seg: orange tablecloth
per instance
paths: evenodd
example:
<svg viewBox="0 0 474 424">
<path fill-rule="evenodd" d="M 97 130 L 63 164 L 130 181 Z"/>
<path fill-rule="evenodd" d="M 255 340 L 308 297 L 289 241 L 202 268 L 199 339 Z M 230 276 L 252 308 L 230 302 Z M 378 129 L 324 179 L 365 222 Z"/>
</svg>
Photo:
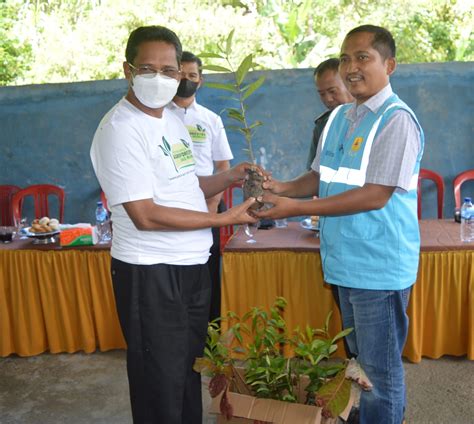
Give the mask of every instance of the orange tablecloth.
<svg viewBox="0 0 474 424">
<path fill-rule="evenodd" d="M 321 329 L 330 309 L 334 312 L 330 330 L 334 334 L 341 329 L 341 321 L 329 287 L 324 285 L 319 252 L 319 240 L 313 232 L 303 229 L 296 223 L 291 223 L 287 229 L 258 230 L 256 237 L 257 243 L 247 245 L 245 235 L 238 231 L 225 248 L 223 258 L 222 315 L 231 310 L 241 316 L 253 306 L 270 307 L 277 296 L 284 296 L 289 302 L 284 314 L 289 329 L 308 325 Z M 408 311 L 410 326 L 404 354 L 412 362 L 419 362 L 422 357 L 438 358 L 444 355 L 466 355 L 470 360 L 474 359 L 474 244 L 464 244 L 459 241 L 459 225 L 449 220 L 428 220 L 420 222 L 422 245 L 418 279 L 412 290 Z"/>
<path fill-rule="evenodd" d="M 116 313 L 110 273 L 110 255 L 108 247 L 74 248 L 60 248 L 56 245 L 48 246 L 33 246 L 30 240 L 18 240 L 13 243 L 0 246 L 0 356 L 6 356 L 13 353 L 23 356 L 35 355 L 48 350 L 53 353 L 78 351 L 93 352 L 98 348 L 103 351 L 118 348 L 124 348 L 125 344 Z"/>
<path fill-rule="evenodd" d="M 0 246 L 0 357 L 15 353 L 22 356 L 35 355 L 48 350 L 53 353 L 82 351 L 106 350 L 125 347 L 115 308 L 110 272 L 110 256 L 108 246 L 81 248 L 61 248 L 55 245 L 33 246 L 30 239 Z M 310 232 L 290 223 L 290 228 L 257 232 L 258 243 L 250 248 L 239 234 L 227 245 L 223 258 L 223 312 L 229 309 L 241 314 L 253 305 L 269 307 L 277 296 L 285 296 L 289 302 L 286 314 L 287 323 L 291 327 L 308 324 L 321 328 L 330 309 L 335 312 L 331 327 L 333 333 L 340 329 L 340 320 L 329 289 L 324 286 L 319 255 L 319 240 Z M 446 221 L 421 221 L 422 250 L 418 280 L 413 289 L 409 309 L 411 324 L 405 354 L 411 360 L 417 362 L 424 356 L 437 358 L 445 354 L 474 356 L 474 244 L 461 244 L 458 240 L 459 225 Z"/>
</svg>

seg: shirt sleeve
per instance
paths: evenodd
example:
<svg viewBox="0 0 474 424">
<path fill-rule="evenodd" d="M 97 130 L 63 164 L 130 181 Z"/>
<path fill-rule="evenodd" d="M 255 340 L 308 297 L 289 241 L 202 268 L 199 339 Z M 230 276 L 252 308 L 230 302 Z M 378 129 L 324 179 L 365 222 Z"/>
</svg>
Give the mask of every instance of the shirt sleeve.
<svg viewBox="0 0 474 424">
<path fill-rule="evenodd" d="M 310 149 L 308 154 L 307 163 L 307 170 L 310 170 L 315 157 L 318 143 L 322 130 L 321 126 L 315 125 L 314 129 L 313 130 L 313 136 L 311 142 Z"/>
<path fill-rule="evenodd" d="M 319 141 L 317 145 L 316 152 L 316 154 L 312 163 L 310 169 L 318 173 L 320 173 L 320 164 L 322 145 L 321 139 L 322 137 L 322 131 L 319 137 Z"/>
<path fill-rule="evenodd" d="M 133 129 L 127 126 L 108 123 L 98 129 L 95 135 L 91 153 L 92 162 L 102 189 L 106 194 L 110 207 L 121 203 L 149 198 L 153 198 L 153 173 L 145 143 Z"/>
<path fill-rule="evenodd" d="M 212 148 L 212 161 L 218 161 L 229 160 L 233 159 L 233 155 L 229 144 L 223 122 L 220 116 L 216 116 L 216 120 L 212 129 L 213 133 Z"/>
<path fill-rule="evenodd" d="M 392 116 L 376 137 L 370 154 L 366 177 L 366 183 L 377 184 L 394 187 L 408 192 L 415 167 L 417 159 L 421 149 L 420 130 L 417 124 L 409 112 L 400 109 L 394 112 Z"/>
</svg>

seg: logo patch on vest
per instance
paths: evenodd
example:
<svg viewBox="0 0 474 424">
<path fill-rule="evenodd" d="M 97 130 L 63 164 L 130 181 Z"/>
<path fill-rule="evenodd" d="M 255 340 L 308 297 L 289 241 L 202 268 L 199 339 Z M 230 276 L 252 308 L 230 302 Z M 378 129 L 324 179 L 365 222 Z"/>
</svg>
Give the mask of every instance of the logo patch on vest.
<svg viewBox="0 0 474 424">
<path fill-rule="evenodd" d="M 363 142 L 363 138 L 361 137 L 356 137 L 353 142 L 352 146 L 351 147 L 351 151 L 355 152 L 359 150 Z"/>
</svg>

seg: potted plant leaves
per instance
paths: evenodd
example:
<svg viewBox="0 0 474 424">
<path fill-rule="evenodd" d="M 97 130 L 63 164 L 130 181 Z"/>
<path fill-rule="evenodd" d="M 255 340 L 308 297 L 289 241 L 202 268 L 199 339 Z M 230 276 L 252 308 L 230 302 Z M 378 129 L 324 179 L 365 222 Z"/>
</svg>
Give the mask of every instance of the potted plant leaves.
<svg viewBox="0 0 474 424">
<path fill-rule="evenodd" d="M 357 380 L 360 376 L 353 362 L 331 359 L 337 348 L 337 341 L 349 333 L 351 329 L 343 330 L 333 337 L 328 334 L 330 314 L 323 329 L 314 329 L 307 327 L 303 332 L 296 328 L 290 336 L 283 316 L 286 300 L 278 297 L 268 312 L 256 306 L 241 317 L 231 312 L 222 319 L 227 321 L 228 330 L 222 335 L 216 323 L 210 323 L 207 342 L 203 358 L 197 358 L 193 369 L 212 377 L 209 386 L 210 393 L 213 398 L 213 410 L 232 422 L 232 417 L 251 417 L 250 424 L 255 420 L 289 423 L 300 422 L 329 423 L 339 415 L 347 418 L 352 403 L 350 379 Z M 293 349 L 294 356 L 286 357 L 282 354 L 286 345 Z M 349 376 L 347 366 L 351 366 Z M 237 361 L 237 355 L 243 362 Z"/>
</svg>

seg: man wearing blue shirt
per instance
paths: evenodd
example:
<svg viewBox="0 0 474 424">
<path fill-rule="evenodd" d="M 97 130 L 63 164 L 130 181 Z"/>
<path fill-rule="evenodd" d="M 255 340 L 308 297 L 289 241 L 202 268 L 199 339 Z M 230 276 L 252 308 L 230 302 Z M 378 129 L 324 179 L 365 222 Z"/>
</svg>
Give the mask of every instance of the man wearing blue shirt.
<svg viewBox="0 0 474 424">
<path fill-rule="evenodd" d="M 311 170 L 293 181 L 283 182 L 271 180 L 265 186 L 275 194 L 266 194 L 263 200 L 274 205 L 271 209 L 257 214 L 262 217 L 276 218 L 306 215 L 321 215 L 321 257 L 325 281 L 338 287 L 344 328 L 355 329 L 346 339 L 350 348 L 373 385 L 372 391 L 362 393 L 360 404 L 360 424 L 398 424 L 402 423 L 405 400 L 404 372 L 401 357 L 408 330 L 408 319 L 406 312 L 411 287 L 416 280 L 420 244 L 417 214 L 417 181 L 424 144 L 423 132 L 413 112 L 392 91 L 389 79 L 396 67 L 394 40 L 390 32 L 383 28 L 365 24 L 347 33 L 341 48 L 339 73 L 356 102 L 352 104 L 340 106 L 333 111 L 323 132 Z M 299 201 L 287 197 L 306 197 L 317 195 L 318 199 Z"/>
</svg>

